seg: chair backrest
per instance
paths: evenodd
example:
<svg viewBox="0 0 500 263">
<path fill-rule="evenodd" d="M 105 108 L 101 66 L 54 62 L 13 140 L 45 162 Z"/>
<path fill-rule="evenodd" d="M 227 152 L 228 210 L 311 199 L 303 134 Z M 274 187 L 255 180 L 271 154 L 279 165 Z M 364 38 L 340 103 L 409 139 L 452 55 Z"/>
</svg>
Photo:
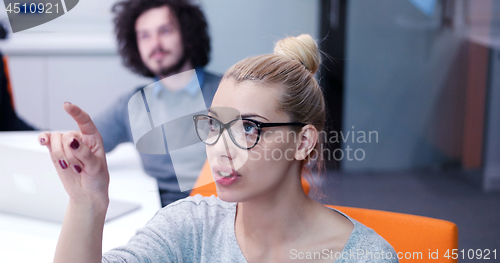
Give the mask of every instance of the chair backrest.
<svg viewBox="0 0 500 263">
<path fill-rule="evenodd" d="M 458 227 L 453 223 L 448 221 L 421 216 L 376 210 L 350 207 L 326 205 L 341 211 L 357 221 L 373 229 L 393 246 L 397 253 L 400 262 L 425 262 L 429 261 L 436 262 L 458 262 L 458 259 L 453 259 L 453 253 L 458 251 L 452 249 L 458 249 Z M 205 196 L 217 195 L 215 183 L 213 180 L 208 162 L 205 162 L 194 188 L 191 192 L 191 196 L 198 194 Z M 309 184 L 303 178 L 302 185 L 306 194 L 309 192 Z M 439 259 L 432 259 L 437 255 Z"/>
<path fill-rule="evenodd" d="M 191 190 L 190 196 L 194 196 L 194 195 L 198 194 L 209 197 L 209 196 L 213 195 L 217 196 L 216 187 L 215 183 L 212 176 L 210 167 L 208 161 L 206 161 L 194 186 L 192 192 Z M 308 194 L 310 189 L 310 185 L 306 180 L 302 178 L 302 186 L 306 194 Z"/>
<path fill-rule="evenodd" d="M 415 215 L 360 208 L 326 205 L 343 212 L 357 221 L 374 230 L 391 244 L 398 254 L 400 262 L 425 262 L 429 261 L 434 262 L 457 262 L 452 253 L 458 253 L 458 228 L 454 223 L 444 220 Z M 438 260 L 432 259 L 438 256 Z M 449 258 L 445 257 L 448 254 Z"/>
<path fill-rule="evenodd" d="M 3 55 L 2 56 L 3 64 L 3 68 L 2 70 L 4 71 L 7 83 L 7 91 L 10 96 L 10 99 L 12 107 L 15 109 L 14 101 L 13 96 L 12 86 L 11 85 L 9 71 L 8 64 L 8 60 L 7 56 Z"/>
</svg>

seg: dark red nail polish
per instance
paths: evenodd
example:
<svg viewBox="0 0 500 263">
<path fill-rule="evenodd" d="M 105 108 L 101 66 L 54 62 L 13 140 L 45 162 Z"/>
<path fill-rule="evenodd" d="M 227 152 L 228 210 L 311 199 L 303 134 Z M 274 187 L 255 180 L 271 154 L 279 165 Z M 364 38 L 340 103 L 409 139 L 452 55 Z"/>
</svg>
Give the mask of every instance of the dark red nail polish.
<svg viewBox="0 0 500 263">
<path fill-rule="evenodd" d="M 82 172 L 82 168 L 78 165 L 74 165 L 74 168 L 77 173 L 81 173 Z"/>
<path fill-rule="evenodd" d="M 76 139 L 73 139 L 73 140 L 70 145 L 71 148 L 75 150 L 78 149 L 80 144 L 79 143 Z"/>
<path fill-rule="evenodd" d="M 45 138 L 41 138 L 40 141 L 41 145 L 42 144 L 45 142 Z"/>
<path fill-rule="evenodd" d="M 65 160 L 64 159 L 60 159 L 59 162 L 59 163 L 62 168 L 62 169 L 66 169 L 67 168 L 67 164 Z"/>
</svg>

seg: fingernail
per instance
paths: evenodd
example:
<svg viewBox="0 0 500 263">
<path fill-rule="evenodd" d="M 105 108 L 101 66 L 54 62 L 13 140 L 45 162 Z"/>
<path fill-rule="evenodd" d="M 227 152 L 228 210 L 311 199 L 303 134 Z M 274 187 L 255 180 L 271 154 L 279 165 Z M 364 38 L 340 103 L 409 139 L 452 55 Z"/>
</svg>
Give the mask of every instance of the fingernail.
<svg viewBox="0 0 500 263">
<path fill-rule="evenodd" d="M 72 103 L 65 101 L 67 102 L 63 102 L 66 104 L 72 104 Z"/>
<path fill-rule="evenodd" d="M 40 140 L 40 142 L 42 145 L 45 141 L 45 138 L 42 137 Z"/>
<path fill-rule="evenodd" d="M 79 143 L 76 139 L 73 139 L 73 140 L 70 145 L 71 148 L 75 150 L 78 149 L 80 144 Z"/>
<path fill-rule="evenodd" d="M 82 172 L 82 168 L 78 165 L 74 165 L 74 167 L 73 165 L 74 169 L 77 173 L 81 173 Z"/>
<path fill-rule="evenodd" d="M 67 164 L 65 160 L 64 159 L 60 159 L 59 162 L 59 163 L 62 168 L 62 169 L 66 169 L 67 168 Z"/>
</svg>

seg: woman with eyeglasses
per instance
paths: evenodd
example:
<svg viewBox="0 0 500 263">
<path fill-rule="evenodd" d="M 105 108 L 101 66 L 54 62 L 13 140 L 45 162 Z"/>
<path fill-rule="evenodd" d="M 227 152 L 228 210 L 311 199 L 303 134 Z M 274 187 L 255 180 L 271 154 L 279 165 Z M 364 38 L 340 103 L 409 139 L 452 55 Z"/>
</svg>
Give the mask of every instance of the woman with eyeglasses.
<svg viewBox="0 0 500 263">
<path fill-rule="evenodd" d="M 321 165 L 320 136 L 325 120 L 325 104 L 322 92 L 314 76 L 321 62 L 316 43 L 308 34 L 284 39 L 277 43 L 273 54 L 247 58 L 232 66 L 224 76 L 207 114 L 200 114 L 193 117 L 198 137 L 205 143 L 208 159 L 217 188 L 218 197 L 189 197 L 171 204 L 161 210 L 125 245 L 102 254 L 102 233 L 107 206 L 109 177 L 100 135 L 87 114 L 74 105 L 65 104 L 64 108 L 78 123 L 81 132 L 41 134 L 39 138 L 42 145 L 49 147 L 53 162 L 70 197 L 70 201 L 53 262 L 294 262 L 398 262 L 396 255 L 390 244 L 372 230 L 338 211 L 326 207 L 307 196 L 301 187 L 301 176 L 310 174 L 311 164 Z"/>
</svg>

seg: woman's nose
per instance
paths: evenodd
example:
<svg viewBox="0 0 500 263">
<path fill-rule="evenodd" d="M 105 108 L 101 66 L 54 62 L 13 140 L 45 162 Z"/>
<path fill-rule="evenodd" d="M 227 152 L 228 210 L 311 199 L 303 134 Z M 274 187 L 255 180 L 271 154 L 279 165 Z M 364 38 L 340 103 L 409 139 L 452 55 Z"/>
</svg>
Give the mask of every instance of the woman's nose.
<svg viewBox="0 0 500 263">
<path fill-rule="evenodd" d="M 222 164 L 229 164 L 229 162 L 233 160 L 236 156 L 237 146 L 232 142 L 226 129 L 224 129 L 224 130 L 216 144 L 213 145 L 212 148 L 213 153 L 221 163 Z"/>
</svg>

